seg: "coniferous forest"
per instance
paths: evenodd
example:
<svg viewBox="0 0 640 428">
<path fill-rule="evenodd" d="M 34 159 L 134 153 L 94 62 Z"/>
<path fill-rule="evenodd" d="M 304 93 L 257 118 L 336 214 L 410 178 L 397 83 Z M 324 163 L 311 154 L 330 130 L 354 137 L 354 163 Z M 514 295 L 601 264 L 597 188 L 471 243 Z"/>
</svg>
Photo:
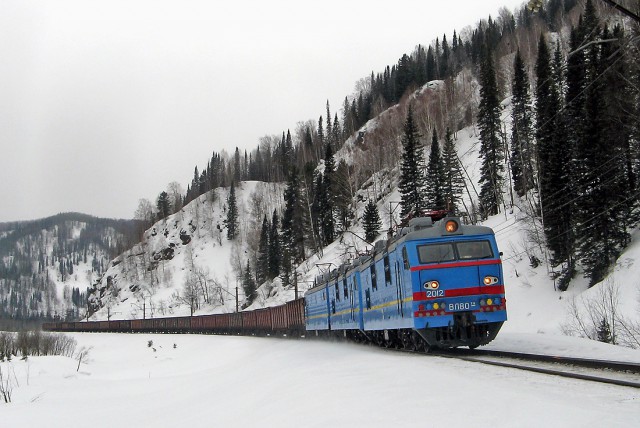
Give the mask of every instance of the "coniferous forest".
<svg viewBox="0 0 640 428">
<path fill-rule="evenodd" d="M 339 115 L 332 112 L 328 101 L 317 121 L 300 122 L 295 130 L 284 131 L 281 136 L 265 136 L 252 152 L 214 153 L 204 170 L 196 170 L 184 196 L 175 199 L 174 210 L 212 189 L 244 180 L 287 182 L 280 236 L 284 259 L 281 265 L 286 279 L 293 263 L 300 262 L 309 252 L 320 250 L 354 222 L 359 202 L 355 192 L 374 175 L 399 169 L 398 183 L 402 198 L 402 216 L 419 209 L 445 209 L 466 215 L 472 223 L 517 205 L 530 215 L 531 235 L 544 250 L 560 290 L 565 290 L 579 265 L 592 284 L 600 281 L 630 239 L 629 231 L 637 225 L 640 163 L 640 23 L 599 0 L 553 0 L 536 2 L 541 8 L 533 10 L 525 4 L 514 13 L 504 8 L 499 15 L 436 39 L 428 46 L 417 45 L 413 52 L 402 55 L 396 63 L 359 81 L 357 93 L 345 97 Z M 454 151 L 456 131 L 474 124 L 480 137 L 481 173 L 478 189 L 471 190 Z M 360 148 L 351 163 L 336 161 L 334 155 L 348 143 Z M 386 189 L 373 189 L 370 199 L 379 201 Z M 620 2 L 630 10 L 638 9 L 637 1 Z M 508 100 L 510 115 L 505 121 L 503 100 Z M 264 277 L 264 268 L 255 267 L 255 277 Z M 470 206 L 462 202 L 463 191 L 471 198 Z"/>
<path fill-rule="evenodd" d="M 139 228 L 135 221 L 101 219 L 77 213 L 66 213 L 39 220 L 22 222 L 0 223 L 0 279 L 0 329 L 12 329 L 21 328 L 47 320 L 74 319 L 86 309 L 88 289 L 107 269 L 112 258 L 126 249 L 138 239 Z"/>
</svg>

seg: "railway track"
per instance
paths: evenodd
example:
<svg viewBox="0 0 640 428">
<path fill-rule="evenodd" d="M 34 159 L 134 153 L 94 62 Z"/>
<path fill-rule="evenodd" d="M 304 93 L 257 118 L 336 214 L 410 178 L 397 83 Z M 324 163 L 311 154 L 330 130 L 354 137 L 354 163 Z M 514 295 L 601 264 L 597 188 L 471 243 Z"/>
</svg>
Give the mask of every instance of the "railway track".
<svg viewBox="0 0 640 428">
<path fill-rule="evenodd" d="M 448 358 L 452 358 L 496 366 L 505 367 L 551 375 L 634 388 L 640 388 L 640 364 L 634 363 L 555 356 L 495 351 L 453 349 L 446 351 L 437 351 L 430 354 Z"/>
</svg>

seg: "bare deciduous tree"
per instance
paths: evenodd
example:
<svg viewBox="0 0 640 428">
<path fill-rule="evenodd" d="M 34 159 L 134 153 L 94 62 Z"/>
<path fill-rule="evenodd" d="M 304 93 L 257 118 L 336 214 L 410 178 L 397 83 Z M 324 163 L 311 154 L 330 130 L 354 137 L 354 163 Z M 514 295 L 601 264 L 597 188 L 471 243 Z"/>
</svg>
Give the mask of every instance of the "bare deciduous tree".
<svg viewBox="0 0 640 428">
<path fill-rule="evenodd" d="M 79 371 L 80 366 L 82 362 L 83 362 L 87 363 L 88 357 L 89 354 L 92 348 L 93 347 L 81 347 L 75 357 L 78 362 L 77 371 Z"/>
<path fill-rule="evenodd" d="M 185 280 L 182 292 L 178 291 L 174 292 L 172 296 L 173 300 L 180 304 L 188 306 L 190 310 L 191 317 L 198 308 L 199 310 L 199 295 L 196 284 L 194 280 L 192 275 L 187 275 L 187 277 Z"/>
<path fill-rule="evenodd" d="M 640 325 L 628 319 L 619 311 L 620 301 L 619 288 L 614 281 L 609 280 L 599 285 L 592 295 L 573 299 L 569 306 L 569 321 L 560 326 L 564 334 L 575 335 L 601 341 L 635 348 L 640 347 Z"/>
<path fill-rule="evenodd" d="M 134 219 L 139 220 L 143 223 L 143 228 L 148 227 L 153 224 L 154 219 L 155 215 L 155 208 L 153 204 L 146 198 L 139 199 L 138 207 L 134 214 Z"/>
<path fill-rule="evenodd" d="M 169 183 L 167 189 L 167 193 L 169 196 L 169 201 L 171 205 L 173 214 L 182 209 L 182 196 L 185 192 L 181 184 L 175 181 Z"/>
<path fill-rule="evenodd" d="M 4 374 L 1 365 L 0 368 L 0 395 L 5 402 L 6 403 L 10 403 L 14 385 L 13 381 L 11 379 L 10 373 Z"/>
</svg>

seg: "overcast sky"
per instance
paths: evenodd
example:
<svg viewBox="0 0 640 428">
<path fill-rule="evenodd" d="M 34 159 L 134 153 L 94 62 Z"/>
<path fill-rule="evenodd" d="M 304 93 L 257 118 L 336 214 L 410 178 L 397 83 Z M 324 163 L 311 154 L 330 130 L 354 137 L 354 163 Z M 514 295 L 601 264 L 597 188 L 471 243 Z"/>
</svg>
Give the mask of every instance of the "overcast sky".
<svg viewBox="0 0 640 428">
<path fill-rule="evenodd" d="M 233 1 L 85 0 L 0 0 L 0 222 L 46 217 L 61 212 L 76 211 L 102 217 L 131 218 L 141 197 L 154 200 L 170 181 L 177 181 L 186 187 L 197 164 L 202 169 L 213 152 L 255 149 L 260 137 L 294 129 L 297 122 L 320 117 L 329 99 L 333 114 L 339 111 L 345 96 L 352 94 L 358 80 L 397 62 L 402 53 L 410 53 L 417 44 L 428 44 L 445 33 L 450 41 L 452 33 L 496 13 L 503 5 L 512 10 L 524 0 L 441 1 L 409 0 L 325 0 L 321 2 L 294 0 Z"/>
</svg>

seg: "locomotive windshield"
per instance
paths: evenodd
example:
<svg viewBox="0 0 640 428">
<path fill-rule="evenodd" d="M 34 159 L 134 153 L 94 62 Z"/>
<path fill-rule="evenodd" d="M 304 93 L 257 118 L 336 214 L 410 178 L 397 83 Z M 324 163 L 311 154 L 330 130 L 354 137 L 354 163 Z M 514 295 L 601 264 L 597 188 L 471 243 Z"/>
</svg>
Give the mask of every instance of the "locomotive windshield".
<svg viewBox="0 0 640 428">
<path fill-rule="evenodd" d="M 418 246 L 419 259 L 420 263 L 435 263 L 447 261 L 451 261 L 455 260 L 455 256 L 453 247 L 453 243 L 445 243 L 441 244 L 434 244 Z"/>
<path fill-rule="evenodd" d="M 470 259 L 474 259 L 493 258 L 493 252 L 490 245 L 489 241 L 484 240 L 482 241 L 472 241 L 460 242 L 456 243 L 457 250 L 459 255 L 460 259 L 465 260 Z"/>
<path fill-rule="evenodd" d="M 452 261 L 457 260 L 465 260 L 476 259 L 493 258 L 493 252 L 489 241 L 485 240 L 479 241 L 465 241 L 435 244 L 423 245 L 418 246 L 418 254 L 420 263 L 424 264 L 429 263 L 435 263 Z"/>
</svg>

